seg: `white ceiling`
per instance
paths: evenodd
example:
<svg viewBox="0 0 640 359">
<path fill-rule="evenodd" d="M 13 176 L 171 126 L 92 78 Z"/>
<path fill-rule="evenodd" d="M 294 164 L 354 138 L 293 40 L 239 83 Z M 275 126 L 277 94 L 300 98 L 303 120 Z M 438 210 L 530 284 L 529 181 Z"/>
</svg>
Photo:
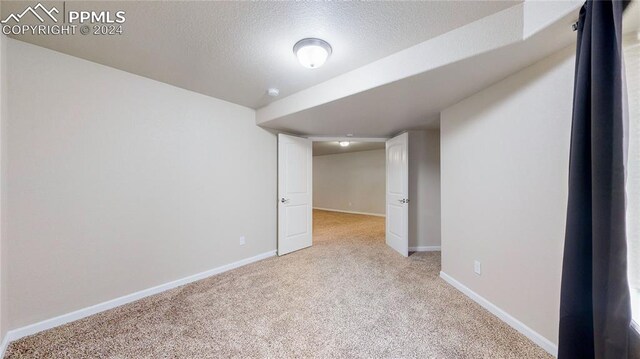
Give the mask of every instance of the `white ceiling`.
<svg viewBox="0 0 640 359">
<path fill-rule="evenodd" d="M 439 114 L 443 109 L 537 61 L 576 42 L 576 32 L 571 31 L 571 24 L 577 20 L 582 1 L 527 1 L 441 35 L 272 103 L 257 111 L 257 122 L 262 126 L 291 133 L 319 136 L 343 136 L 348 133 L 361 137 L 388 137 L 408 129 L 438 128 L 440 124 Z M 636 1 L 629 6 L 624 15 L 623 32 L 634 32 L 640 29 L 640 4 Z M 571 56 L 574 50 L 563 52 L 564 56 Z"/>
<path fill-rule="evenodd" d="M 439 128 L 439 111 L 574 42 L 577 35 L 570 26 L 577 18 L 581 3 L 577 1 L 563 1 L 547 2 L 529 1 L 499 12 L 332 79 L 272 103 L 258 110 L 257 121 L 261 126 L 303 135 L 340 136 L 350 133 L 360 137 L 387 137 L 408 129 Z"/>
<path fill-rule="evenodd" d="M 99 2 L 95 1 L 66 1 L 66 9 L 113 10 L 126 10 L 126 19 L 123 36 L 21 36 L 16 38 L 61 52 L 201 93 L 253 108 L 259 108 L 274 100 L 265 94 L 268 87 L 278 87 L 281 98 L 349 71 L 519 3 L 514 1 L 344 2 L 340 1 L 286 2 L 124 1 Z M 333 46 L 333 54 L 324 67 L 313 70 L 304 68 L 297 63 L 291 49 L 295 42 L 306 37 L 317 37 L 327 40 Z M 2 18 L 29 5 L 36 5 L 37 1 L 6 1 L 2 0 Z M 53 1 L 48 4 L 62 7 L 62 1 Z"/>
<path fill-rule="evenodd" d="M 375 150 L 385 149 L 385 142 L 350 142 L 350 145 L 347 147 L 343 147 L 339 145 L 338 141 L 323 141 L 321 142 L 313 142 L 313 156 L 320 156 L 325 155 L 345 153 Z"/>
</svg>

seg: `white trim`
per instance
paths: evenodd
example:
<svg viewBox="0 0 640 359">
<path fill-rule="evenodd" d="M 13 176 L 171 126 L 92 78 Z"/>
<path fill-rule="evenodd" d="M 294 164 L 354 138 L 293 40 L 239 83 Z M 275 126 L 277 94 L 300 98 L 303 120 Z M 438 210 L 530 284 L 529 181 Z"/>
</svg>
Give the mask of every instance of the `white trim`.
<svg viewBox="0 0 640 359">
<path fill-rule="evenodd" d="M 386 215 L 384 214 L 370 213 L 364 212 L 350 211 L 334 209 L 323 208 L 317 207 L 313 207 L 314 210 L 318 210 L 334 212 L 352 214 L 364 215 L 382 217 L 386 217 Z"/>
<path fill-rule="evenodd" d="M 557 345 L 524 324 L 497 306 L 473 291 L 447 274 L 441 271 L 439 276 L 444 280 L 476 302 L 503 321 L 521 333 L 550 354 L 555 357 L 557 356 Z"/>
<path fill-rule="evenodd" d="M 415 247 L 409 247 L 409 251 L 412 252 L 422 252 L 437 251 L 441 251 L 441 246 L 419 246 Z"/>
<path fill-rule="evenodd" d="M 306 137 L 313 142 L 328 142 L 341 141 L 364 142 L 386 142 L 389 138 L 384 138 L 362 137 L 332 137 L 312 136 Z"/>
<path fill-rule="evenodd" d="M 3 339 L 1 344 L 0 345 L 0 358 L 4 358 L 4 355 L 9 344 L 9 337 L 8 332 Z"/>
<path fill-rule="evenodd" d="M 10 342 L 21 338 L 30 335 L 46 330 L 99 313 L 156 294 L 203 279 L 218 274 L 250 264 L 276 255 L 276 251 L 274 250 L 244 259 L 209 270 L 186 277 L 127 295 L 91 306 L 69 313 L 9 331 L 3 343 L 3 349 Z"/>
</svg>

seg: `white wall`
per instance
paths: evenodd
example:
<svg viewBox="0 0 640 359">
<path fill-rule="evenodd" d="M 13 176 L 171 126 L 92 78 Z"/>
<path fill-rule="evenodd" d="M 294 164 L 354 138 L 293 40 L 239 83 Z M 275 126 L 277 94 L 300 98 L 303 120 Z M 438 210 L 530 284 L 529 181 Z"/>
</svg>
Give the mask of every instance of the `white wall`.
<svg viewBox="0 0 640 359">
<path fill-rule="evenodd" d="M 500 308 L 552 342 L 557 344 L 561 273 L 566 211 L 574 62 L 574 48 L 567 48 L 446 109 L 441 116 L 442 250 L 442 271 Z M 482 263 L 482 276 L 473 273 L 474 259 Z"/>
<path fill-rule="evenodd" d="M 7 87 L 7 74 L 6 47 L 7 39 L 5 35 L 0 34 L 0 342 L 4 339 L 7 331 L 8 323 L 7 288 L 8 270 L 6 238 L 6 229 L 4 225 L 5 219 L 5 207 L 6 167 L 6 147 L 7 143 L 6 138 L 6 124 L 8 116 Z M 0 355 L 3 351 L 0 347 Z"/>
<path fill-rule="evenodd" d="M 441 240 L 440 165 L 440 133 L 436 130 L 429 131 L 409 131 L 409 200 L 409 247 L 418 247 L 417 250 L 434 249 L 440 246 Z"/>
<path fill-rule="evenodd" d="M 627 207 L 626 220 L 628 244 L 628 276 L 631 289 L 631 300 L 634 320 L 640 324 L 640 202 L 640 37 L 639 33 L 628 33 L 623 39 L 624 59 L 625 63 L 629 113 L 629 125 L 628 129 L 629 139 L 628 155 L 626 168 L 627 174 L 626 180 L 627 200 Z"/>
<path fill-rule="evenodd" d="M 11 99 L 8 127 L 8 185 L 10 192 L 6 194 L 9 249 L 10 330 L 15 328 L 276 249 L 276 137 L 256 125 L 253 110 L 14 40 L 8 39 L 9 95 Z M 239 246 L 240 235 L 246 235 L 247 245 Z"/>
<path fill-rule="evenodd" d="M 313 156 L 313 208 L 319 208 L 385 215 L 385 149 L 318 156 Z"/>
</svg>

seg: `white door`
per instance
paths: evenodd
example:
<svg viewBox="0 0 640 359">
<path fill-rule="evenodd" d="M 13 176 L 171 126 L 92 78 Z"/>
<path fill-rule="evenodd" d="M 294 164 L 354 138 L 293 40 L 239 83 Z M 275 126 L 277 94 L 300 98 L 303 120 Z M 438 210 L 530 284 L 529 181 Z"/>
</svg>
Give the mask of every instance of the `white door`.
<svg viewBox="0 0 640 359">
<path fill-rule="evenodd" d="M 278 134 L 278 255 L 283 255 L 312 245 L 312 142 L 306 139 L 282 134 Z"/>
<path fill-rule="evenodd" d="M 386 244 L 404 256 L 408 256 L 408 176 L 408 134 L 405 133 L 386 141 Z"/>
</svg>

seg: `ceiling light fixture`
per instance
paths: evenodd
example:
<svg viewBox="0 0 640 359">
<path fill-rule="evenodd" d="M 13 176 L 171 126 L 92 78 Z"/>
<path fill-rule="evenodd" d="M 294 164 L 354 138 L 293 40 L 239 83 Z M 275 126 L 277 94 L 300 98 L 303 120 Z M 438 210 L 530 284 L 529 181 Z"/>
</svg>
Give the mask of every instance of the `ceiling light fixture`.
<svg viewBox="0 0 640 359">
<path fill-rule="evenodd" d="M 268 95 L 272 97 L 277 97 L 279 94 L 279 89 L 275 88 L 269 88 L 267 91 Z"/>
<path fill-rule="evenodd" d="M 340 141 L 339 144 L 341 147 L 348 147 L 350 144 L 350 142 L 346 141 Z"/>
<path fill-rule="evenodd" d="M 322 66 L 326 61 L 332 52 L 332 48 L 326 41 L 315 38 L 306 38 L 297 42 L 293 47 L 293 51 L 302 66 L 313 69 Z"/>
</svg>

